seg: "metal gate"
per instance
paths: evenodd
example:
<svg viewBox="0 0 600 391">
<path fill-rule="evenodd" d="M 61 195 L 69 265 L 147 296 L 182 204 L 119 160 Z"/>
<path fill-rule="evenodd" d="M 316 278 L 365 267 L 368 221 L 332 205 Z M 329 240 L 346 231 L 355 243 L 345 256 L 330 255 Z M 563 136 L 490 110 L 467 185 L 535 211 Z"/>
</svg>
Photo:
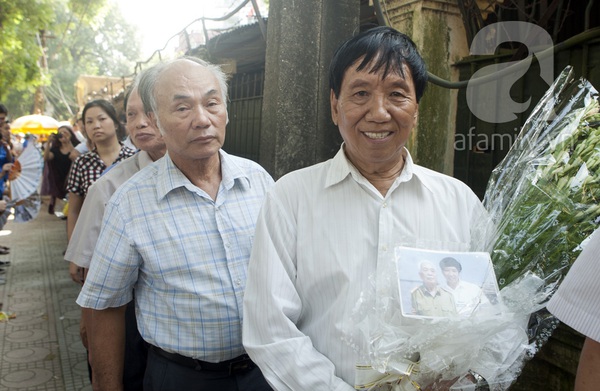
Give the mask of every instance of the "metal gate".
<svg viewBox="0 0 600 391">
<path fill-rule="evenodd" d="M 262 110 L 264 79 L 264 71 L 257 71 L 259 72 L 235 74 L 229 82 L 229 101 L 228 105 L 229 123 L 227 127 L 225 142 L 223 148 L 224 150 L 233 155 L 244 157 L 252 160 L 258 162 L 259 157 L 260 135 Z"/>
</svg>

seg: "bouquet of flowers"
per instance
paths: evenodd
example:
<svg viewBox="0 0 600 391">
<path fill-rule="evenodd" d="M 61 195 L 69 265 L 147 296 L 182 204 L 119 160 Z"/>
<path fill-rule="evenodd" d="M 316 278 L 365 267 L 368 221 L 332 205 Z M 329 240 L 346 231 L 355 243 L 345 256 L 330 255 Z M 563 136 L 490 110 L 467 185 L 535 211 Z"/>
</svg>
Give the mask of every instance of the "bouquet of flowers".
<svg viewBox="0 0 600 391">
<path fill-rule="evenodd" d="M 557 322 L 543 310 L 547 301 L 555 291 L 588 238 L 597 227 L 600 214 L 600 118 L 598 112 L 598 94 L 588 81 L 574 79 L 571 69 L 567 68 L 559 76 L 534 109 L 504 160 L 493 172 L 485 194 L 484 205 L 489 213 L 490 221 L 483 221 L 479 231 L 483 233 L 471 250 L 490 252 L 497 285 L 500 289 L 498 307 L 480 310 L 472 317 L 410 318 L 402 310 L 402 295 L 399 291 L 396 263 L 380 267 L 372 278 L 371 291 L 363 292 L 352 316 L 346 338 L 359 353 L 363 365 L 357 366 L 357 389 L 368 390 L 390 389 L 412 391 L 431 384 L 443 385 L 439 389 L 461 390 L 474 389 L 472 381 L 467 381 L 466 374 L 475 372 L 485 378 L 490 390 L 505 391 L 517 378 L 524 364 L 548 338 Z"/>
<path fill-rule="evenodd" d="M 484 203 L 498 231 L 493 236 L 492 255 L 500 287 L 507 286 L 529 270 L 545 280 L 547 286 L 552 287 L 551 283 L 558 282 L 581 250 L 580 244 L 597 228 L 600 212 L 600 117 L 597 93 L 587 81 L 574 81 L 571 72 L 568 68 L 560 76 L 533 112 L 505 159 L 494 169 L 485 194 Z"/>
<path fill-rule="evenodd" d="M 598 93 L 590 83 L 573 77 L 571 67 L 563 71 L 532 113 L 505 159 L 494 169 L 485 194 L 484 203 L 494 222 L 497 231 L 492 235 L 491 254 L 499 284 L 508 299 L 523 303 L 523 299 L 530 300 L 527 304 L 532 315 L 528 329 L 530 340 L 539 348 L 546 341 L 558 322 L 543 309 L 600 221 L 600 119 Z M 518 298 L 519 291 L 511 288 L 528 279 L 537 279 L 537 290 L 524 298 Z"/>
</svg>

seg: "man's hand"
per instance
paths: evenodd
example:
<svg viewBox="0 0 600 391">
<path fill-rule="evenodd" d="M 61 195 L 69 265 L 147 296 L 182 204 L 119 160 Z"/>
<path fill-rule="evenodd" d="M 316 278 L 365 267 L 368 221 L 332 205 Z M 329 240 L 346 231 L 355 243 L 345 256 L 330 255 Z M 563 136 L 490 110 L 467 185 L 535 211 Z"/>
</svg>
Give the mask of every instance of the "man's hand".
<svg viewBox="0 0 600 391">
<path fill-rule="evenodd" d="M 70 262 L 69 268 L 69 272 L 71 277 L 73 281 L 83 286 L 85 274 L 85 268 L 81 267 L 80 267 L 76 264 L 72 262 Z"/>
</svg>

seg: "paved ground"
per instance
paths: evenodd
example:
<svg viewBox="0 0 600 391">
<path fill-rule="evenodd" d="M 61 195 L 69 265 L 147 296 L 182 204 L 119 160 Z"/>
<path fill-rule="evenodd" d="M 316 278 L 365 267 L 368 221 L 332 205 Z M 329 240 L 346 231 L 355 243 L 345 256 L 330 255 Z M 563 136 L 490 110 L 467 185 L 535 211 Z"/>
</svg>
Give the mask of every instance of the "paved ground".
<svg viewBox="0 0 600 391">
<path fill-rule="evenodd" d="M 61 258 L 66 246 L 66 222 L 48 213 L 46 203 L 37 218 L 27 223 L 8 222 L 0 233 L 0 244 L 11 247 L 10 255 L 0 255 L 0 261 L 10 261 L 12 266 L 6 267 L 6 283 L 0 286 L 0 306 L 2 311 L 15 317 L 0 323 L 0 390 L 35 390 L 86 391 L 91 390 L 88 378 L 85 351 L 79 339 L 79 324 L 80 312 L 75 300 L 80 288 L 68 277 L 68 264 Z"/>
</svg>

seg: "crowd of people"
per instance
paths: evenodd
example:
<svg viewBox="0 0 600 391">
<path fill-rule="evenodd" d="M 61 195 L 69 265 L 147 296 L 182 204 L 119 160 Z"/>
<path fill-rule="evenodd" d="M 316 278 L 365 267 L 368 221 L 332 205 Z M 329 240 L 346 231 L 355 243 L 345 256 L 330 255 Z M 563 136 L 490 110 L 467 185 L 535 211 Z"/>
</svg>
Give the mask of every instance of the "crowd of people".
<svg viewBox="0 0 600 391">
<path fill-rule="evenodd" d="M 10 129 L 10 124 L 8 121 L 8 108 L 4 105 L 0 103 L 0 166 L 1 170 L 0 175 L 0 215 L 4 215 L 9 212 L 5 195 L 7 183 L 9 177 L 9 173 L 13 165 L 15 157 L 15 152 L 20 150 L 20 147 L 15 150 Z M 6 284 L 6 267 L 10 266 L 10 261 L 0 259 L 0 285 Z M 0 245 L 0 255 L 6 255 L 10 253 L 10 249 L 8 246 Z M 3 225 L 0 225 L 0 229 L 2 229 Z M 5 221 L 3 218 L 1 221 Z"/>
<path fill-rule="evenodd" d="M 78 143 L 72 128 L 64 125 L 48 143 L 43 157 L 53 171 L 48 193 L 52 197 L 49 212 L 53 212 L 54 200 L 67 196 L 69 207 L 67 221 L 68 245 L 65 255 L 72 279 L 83 287 L 76 301 L 82 307 L 81 339 L 88 352 L 90 379 L 95 390 L 354 390 L 357 352 L 343 340 L 343 327 L 378 265 L 390 258 L 398 236 L 414 242 L 447 244 L 450 251 L 467 251 L 486 211 L 477 196 L 461 181 L 414 164 L 406 145 L 418 118 L 420 101 L 427 85 L 427 68 L 411 38 L 391 28 L 377 27 L 352 37 L 338 48 L 330 64 L 331 116 L 343 139 L 339 152 L 330 160 L 285 175 L 276 182 L 258 163 L 228 154 L 222 148 L 228 121 L 226 76 L 218 66 L 190 56 L 162 62 L 141 72 L 130 87 L 125 103 L 126 123 L 123 127 L 110 101 L 90 101 L 83 109 L 81 118 L 89 152 L 77 152 Z M 435 265 L 429 261 L 419 264 L 423 285 L 413 290 L 413 307 L 419 314 L 439 316 L 437 299 L 454 314 L 484 299 L 481 290 L 460 279 L 462 265 L 454 258 L 445 258 L 438 264 L 447 284 L 438 284 Z M 598 310 L 589 294 L 576 323 L 593 330 L 582 357 L 580 391 L 596 384 L 598 352 Z M 576 313 L 571 304 L 582 300 L 573 289 L 554 308 L 557 314 Z M 471 380 L 479 387 L 485 386 L 485 369 L 471 368 Z M 13 158 L 4 141 L 0 156 L 5 174 Z M 448 390 L 452 383 L 434 379 L 422 389 Z M 593 269 L 599 252 L 585 249 L 584 255 Z M 124 145 L 126 132 L 134 147 Z"/>
</svg>

